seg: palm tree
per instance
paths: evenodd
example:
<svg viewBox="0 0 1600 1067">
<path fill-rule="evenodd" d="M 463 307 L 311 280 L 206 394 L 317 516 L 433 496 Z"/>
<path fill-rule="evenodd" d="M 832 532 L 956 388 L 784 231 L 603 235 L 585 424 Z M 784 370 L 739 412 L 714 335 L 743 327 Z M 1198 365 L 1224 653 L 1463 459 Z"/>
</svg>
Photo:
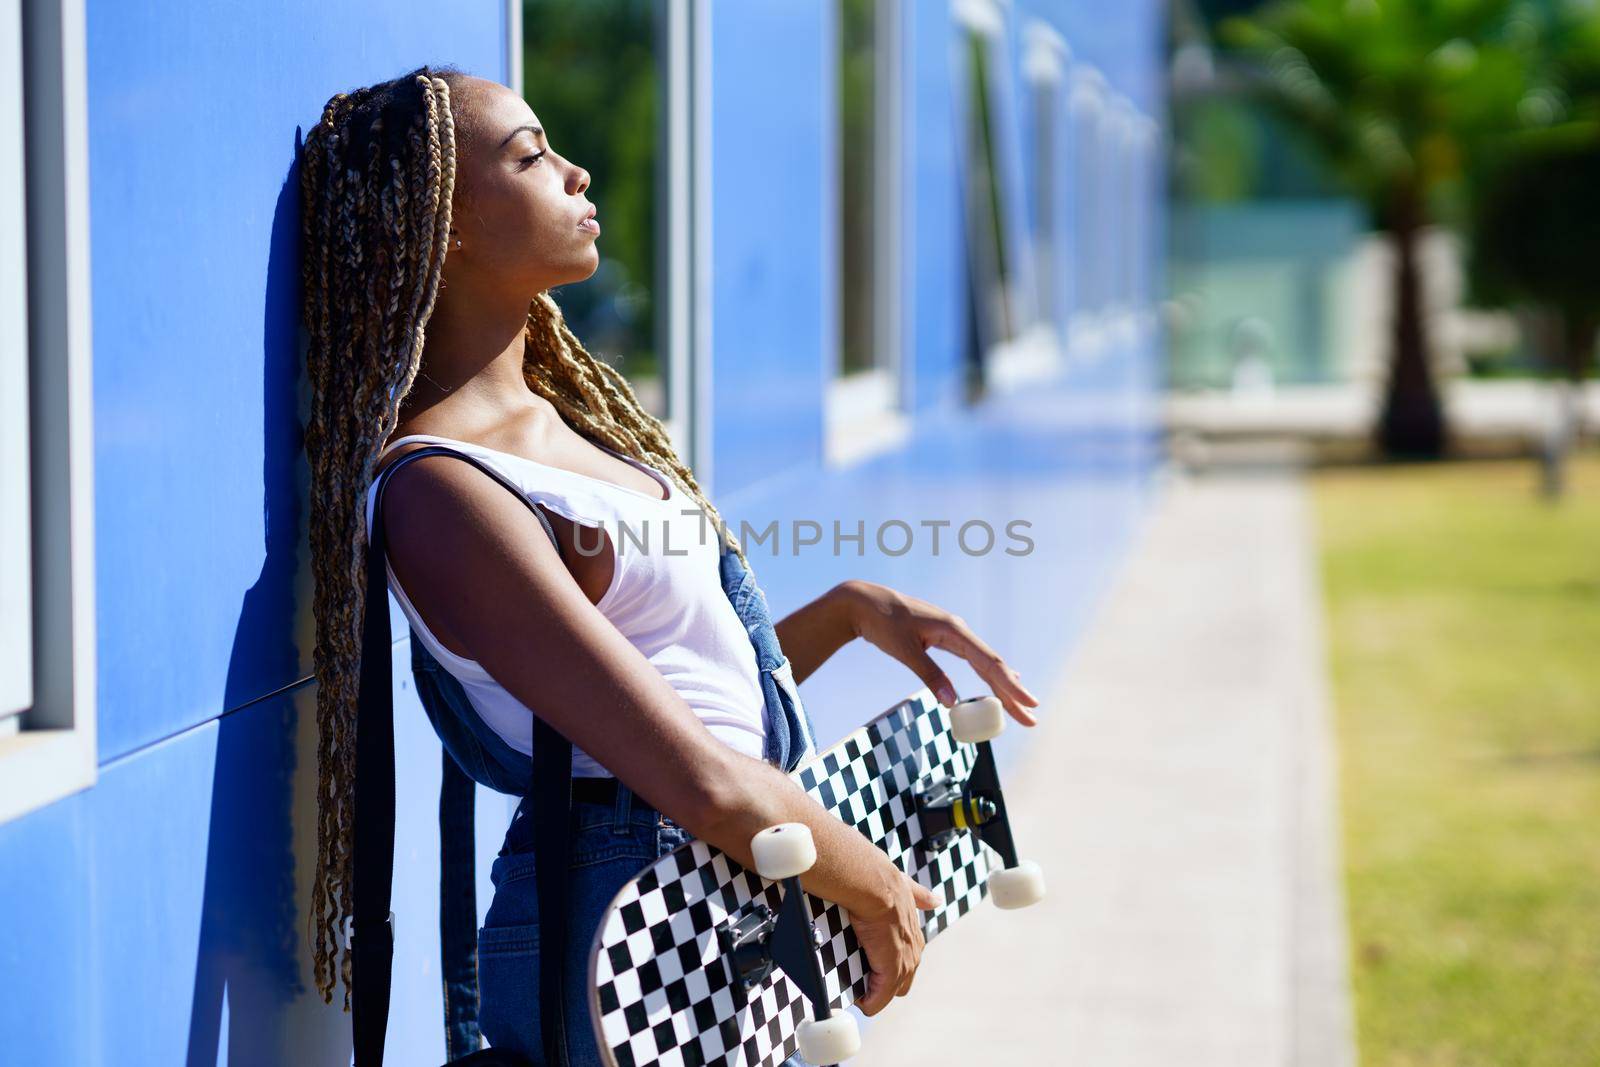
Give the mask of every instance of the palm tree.
<svg viewBox="0 0 1600 1067">
<path fill-rule="evenodd" d="M 1445 418 L 1430 362 L 1418 244 L 1424 229 L 1459 212 L 1464 175 L 1474 158 L 1497 133 L 1517 123 L 1517 106 L 1526 89 L 1528 48 L 1520 14 L 1525 5 L 1497 0 L 1275 0 L 1250 15 L 1225 20 L 1220 27 L 1222 41 L 1257 62 L 1255 87 L 1268 106 L 1310 137 L 1341 182 L 1367 203 L 1375 225 L 1392 239 L 1394 309 L 1388 378 L 1376 438 L 1384 455 L 1433 459 L 1448 446 Z"/>
<path fill-rule="evenodd" d="M 1566 455 L 1582 432 L 1581 388 L 1595 367 L 1596 339 L 1600 331 L 1600 293 L 1591 276 L 1600 254 L 1600 217 L 1591 209 L 1595 190 L 1600 188 L 1600 12 L 1568 4 L 1548 12 L 1537 42 L 1536 82 L 1522 103 L 1527 129 L 1508 137 L 1504 151 L 1472 177 L 1469 275 L 1474 299 L 1482 304 L 1515 307 L 1529 326 L 1533 351 L 1554 374 L 1559 410 L 1543 448 L 1543 492 L 1552 498 L 1562 495 Z"/>
</svg>

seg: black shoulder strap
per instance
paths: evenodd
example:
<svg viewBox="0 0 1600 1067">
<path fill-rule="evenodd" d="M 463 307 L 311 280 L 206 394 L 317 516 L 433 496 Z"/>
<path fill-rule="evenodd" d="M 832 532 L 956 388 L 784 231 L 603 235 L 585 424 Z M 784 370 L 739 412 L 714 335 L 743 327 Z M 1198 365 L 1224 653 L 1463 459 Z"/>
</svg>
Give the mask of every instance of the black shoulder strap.
<svg viewBox="0 0 1600 1067">
<path fill-rule="evenodd" d="M 406 454 L 381 471 L 374 499 L 367 557 L 364 633 L 358 707 L 354 828 L 354 935 L 353 1041 L 356 1067 L 382 1067 L 392 985 L 393 935 L 391 905 L 394 858 L 395 790 L 392 654 L 381 498 L 391 476 L 406 463 L 427 454 L 450 454 L 473 464 L 506 487 L 531 509 L 560 551 L 553 529 L 541 510 L 501 474 L 470 455 L 435 444 Z M 543 949 L 540 954 L 540 1013 L 547 1061 L 555 1067 L 566 1067 L 567 1054 L 561 965 L 565 955 L 565 926 L 571 792 L 571 744 L 536 714 L 534 721 L 534 781 L 542 817 L 536 824 L 536 876 Z"/>
</svg>

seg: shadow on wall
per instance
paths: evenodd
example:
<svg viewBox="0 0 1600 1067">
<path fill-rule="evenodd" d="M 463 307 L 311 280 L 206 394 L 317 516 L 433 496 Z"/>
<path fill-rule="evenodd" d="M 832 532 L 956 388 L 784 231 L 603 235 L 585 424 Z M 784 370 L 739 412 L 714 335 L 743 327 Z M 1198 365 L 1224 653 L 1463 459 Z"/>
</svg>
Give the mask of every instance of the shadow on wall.
<svg viewBox="0 0 1600 1067">
<path fill-rule="evenodd" d="M 264 443 L 263 498 L 266 540 L 263 567 L 241 607 L 222 707 L 236 709 L 219 719 L 199 942 L 190 1019 L 187 1067 L 281 1063 L 289 1043 L 302 1044 L 326 1027 L 315 1047 L 331 1050 L 339 1038 L 332 1030 L 343 1014 L 323 1006 L 302 971 L 306 929 L 296 890 L 295 819 L 296 733 L 301 710 L 314 708 L 314 686 L 302 686 L 247 703 L 262 694 L 244 691 L 237 680 L 246 673 L 259 678 L 264 663 L 273 677 L 296 677 L 301 668 L 296 622 L 311 618 L 309 603 L 297 604 L 303 492 L 298 388 L 302 372 L 298 328 L 300 290 L 298 169 L 290 166 L 275 207 L 262 323 Z M 289 1019 L 298 1006 L 302 1013 L 316 1018 Z"/>
</svg>

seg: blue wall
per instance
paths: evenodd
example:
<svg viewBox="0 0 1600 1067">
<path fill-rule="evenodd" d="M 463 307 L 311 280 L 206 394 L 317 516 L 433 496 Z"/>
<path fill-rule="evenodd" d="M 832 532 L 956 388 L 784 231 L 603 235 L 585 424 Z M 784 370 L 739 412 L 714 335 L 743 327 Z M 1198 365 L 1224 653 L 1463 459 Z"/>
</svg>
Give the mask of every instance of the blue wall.
<svg viewBox="0 0 1600 1067">
<path fill-rule="evenodd" d="M 304 910 L 315 856 L 315 719 L 299 395 L 296 139 L 330 94 L 436 61 L 504 78 L 502 3 L 215 3 L 182 9 L 90 1 L 88 8 L 93 293 L 100 778 L 93 788 L 0 827 L 0 905 L 12 919 L 0 946 L 0 1048 L 39 1064 L 333 1063 L 348 1048 L 348 1017 L 313 992 Z M 778 617 L 852 575 L 881 581 L 961 614 L 1043 696 L 1138 520 L 1150 463 L 1154 332 L 1130 326 L 1113 346 L 1049 383 L 967 409 L 959 399 L 965 282 L 959 210 L 952 26 L 944 0 L 905 2 L 905 356 L 913 372 L 914 431 L 906 446 L 841 471 L 822 465 L 822 392 L 834 351 L 833 17 L 826 3 L 744 0 L 714 5 L 714 492 L 729 519 L 876 526 L 881 519 L 1031 521 L 1032 555 L 969 557 L 944 545 L 941 554 L 751 556 Z M 442 1062 L 436 927 L 438 745 L 412 698 L 404 638 L 396 647 L 399 777 L 396 983 L 390 1042 L 417 1062 Z M 1044 17 L 1147 112 L 1157 99 L 1157 4 L 1144 0 L 1118 7 L 1017 1 L 1018 13 Z M 906 669 L 858 642 L 806 683 L 803 693 L 826 742 L 918 686 Z M 510 806 L 485 791 L 479 803 L 480 909 L 490 900 L 486 873 Z M 1027 97 L 1018 84 L 1013 135 L 1025 147 Z M 977 689 L 971 672 L 942 656 L 964 693 Z"/>
<path fill-rule="evenodd" d="M 957 30 L 944 0 L 910 0 L 903 4 L 905 159 L 902 199 L 905 361 L 911 366 L 914 427 L 906 446 L 842 470 L 821 463 L 824 370 L 837 360 L 834 276 L 837 145 L 825 129 L 837 99 L 831 59 L 837 26 L 830 4 L 751 3 L 719 6 L 716 34 L 739 45 L 718 49 L 716 133 L 715 485 L 719 511 L 759 531 L 776 519 L 784 536 L 776 556 L 763 544 L 750 557 L 778 617 L 848 577 L 876 580 L 954 611 L 1014 666 L 1041 697 L 1093 605 L 1139 515 L 1154 454 L 1156 338 L 1147 315 L 1119 329 L 1093 358 L 1072 361 L 1056 380 L 968 407 L 960 400 L 966 278 L 957 167 L 960 152 Z M 1151 2 L 1122 6 L 1114 19 L 1084 3 L 1020 3 L 1007 28 L 1010 125 L 1003 138 L 1019 157 L 1031 149 L 1029 102 L 1020 74 L 1021 26 L 1029 18 L 1043 18 L 1068 40 L 1076 61 L 1091 63 L 1148 115 L 1158 102 L 1159 6 Z M 824 744 L 918 686 L 905 667 L 857 641 L 804 685 L 803 693 Z M 977 518 L 1003 532 L 1008 520 L 1026 519 L 1035 549 L 1027 556 L 971 555 L 949 549 L 955 527 Z M 864 520 L 869 542 L 864 556 L 848 543 L 839 557 L 819 545 L 791 554 L 788 531 L 805 519 L 818 523 L 829 546 L 835 520 L 848 533 Z M 1030 169 L 1012 168 L 1007 231 L 1018 241 L 1029 231 Z M 918 549 L 893 558 L 872 548 L 872 531 L 896 518 L 916 527 Z M 962 661 L 937 653 L 963 694 L 984 689 Z M 949 520 L 936 556 L 920 523 Z M 1012 730 L 1001 751 L 1025 742 L 1024 730 Z"/>
</svg>

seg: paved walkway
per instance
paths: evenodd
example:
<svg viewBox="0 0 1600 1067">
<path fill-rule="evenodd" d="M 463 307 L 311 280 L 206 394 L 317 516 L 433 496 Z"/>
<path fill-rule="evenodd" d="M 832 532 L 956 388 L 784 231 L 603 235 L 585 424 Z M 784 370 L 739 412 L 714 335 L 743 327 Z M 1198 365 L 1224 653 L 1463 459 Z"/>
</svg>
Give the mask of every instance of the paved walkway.
<svg viewBox="0 0 1600 1067">
<path fill-rule="evenodd" d="M 913 991 L 866 1024 L 864 1052 L 852 1062 L 867 1067 L 925 1067 L 934 1063 L 1083 1065 L 1087 1067 L 1348 1067 L 1353 1061 L 1318 591 L 1307 497 L 1293 466 L 1271 461 L 1171 485 L 1090 634 L 1064 669 L 1025 763 L 1011 772 L 1008 793 L 1024 852 L 1044 865 L 1051 891 L 1034 911 L 972 915 L 929 947 Z"/>
</svg>

